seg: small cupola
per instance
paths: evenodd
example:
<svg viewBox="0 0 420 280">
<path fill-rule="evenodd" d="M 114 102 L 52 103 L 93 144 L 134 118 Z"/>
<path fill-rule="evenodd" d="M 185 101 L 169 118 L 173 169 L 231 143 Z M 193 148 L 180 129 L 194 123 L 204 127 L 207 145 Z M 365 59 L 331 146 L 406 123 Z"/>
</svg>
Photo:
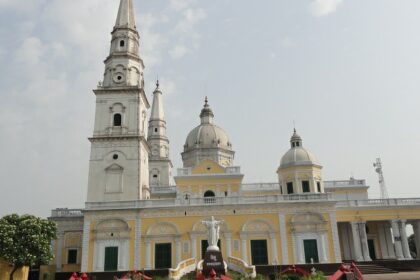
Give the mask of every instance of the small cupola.
<svg viewBox="0 0 420 280">
<path fill-rule="evenodd" d="M 302 147 L 302 139 L 297 133 L 295 128 L 294 131 L 294 132 L 290 140 L 291 146 L 291 148 L 300 147 Z"/>
<path fill-rule="evenodd" d="M 202 125 L 203 124 L 212 124 L 213 122 L 214 115 L 212 109 L 211 109 L 209 104 L 208 103 L 208 99 L 206 95 L 205 99 L 205 103 L 203 109 L 202 108 L 200 115 Z"/>
</svg>

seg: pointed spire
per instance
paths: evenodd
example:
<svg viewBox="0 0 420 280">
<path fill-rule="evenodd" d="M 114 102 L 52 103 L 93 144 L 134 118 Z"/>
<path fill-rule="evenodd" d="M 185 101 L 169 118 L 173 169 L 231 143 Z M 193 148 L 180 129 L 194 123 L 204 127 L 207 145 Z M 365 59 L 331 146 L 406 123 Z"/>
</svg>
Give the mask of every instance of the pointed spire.
<svg viewBox="0 0 420 280">
<path fill-rule="evenodd" d="M 133 4 L 132 0 L 120 0 L 120 4 L 118 13 L 116 23 L 114 28 L 128 28 L 135 29 L 136 27 Z"/>
<path fill-rule="evenodd" d="M 165 121 L 163 106 L 162 97 L 162 93 L 159 87 L 160 87 L 160 84 L 158 79 L 156 82 L 156 88 L 153 93 L 153 101 L 151 113 L 150 120 L 158 120 Z"/>
</svg>

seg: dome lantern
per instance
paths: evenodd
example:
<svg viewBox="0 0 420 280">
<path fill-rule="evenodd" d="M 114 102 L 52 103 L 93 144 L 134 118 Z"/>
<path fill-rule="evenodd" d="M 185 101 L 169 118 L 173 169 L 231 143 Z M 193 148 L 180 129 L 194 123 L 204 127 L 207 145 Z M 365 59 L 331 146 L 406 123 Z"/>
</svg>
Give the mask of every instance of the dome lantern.
<svg viewBox="0 0 420 280">
<path fill-rule="evenodd" d="M 208 103 L 208 99 L 206 95 L 205 99 L 205 103 L 203 109 L 202 108 L 200 115 L 202 125 L 203 124 L 212 124 L 213 122 L 214 115 L 212 109 L 211 109 L 209 104 Z"/>
</svg>

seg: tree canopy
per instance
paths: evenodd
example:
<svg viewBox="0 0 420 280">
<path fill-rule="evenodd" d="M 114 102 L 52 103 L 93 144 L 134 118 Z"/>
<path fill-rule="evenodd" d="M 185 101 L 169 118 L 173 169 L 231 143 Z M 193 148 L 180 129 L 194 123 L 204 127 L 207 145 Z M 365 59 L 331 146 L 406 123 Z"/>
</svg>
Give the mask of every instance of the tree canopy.
<svg viewBox="0 0 420 280">
<path fill-rule="evenodd" d="M 56 226 L 53 222 L 37 217 L 29 215 L 24 215 L 20 216 L 16 214 L 11 214 L 0 219 L 0 257 L 14 266 L 9 278 L 13 280 L 13 275 L 16 270 L 24 266 L 29 266 L 47 264 L 53 257 L 50 246 L 52 240 L 56 239 Z"/>
</svg>

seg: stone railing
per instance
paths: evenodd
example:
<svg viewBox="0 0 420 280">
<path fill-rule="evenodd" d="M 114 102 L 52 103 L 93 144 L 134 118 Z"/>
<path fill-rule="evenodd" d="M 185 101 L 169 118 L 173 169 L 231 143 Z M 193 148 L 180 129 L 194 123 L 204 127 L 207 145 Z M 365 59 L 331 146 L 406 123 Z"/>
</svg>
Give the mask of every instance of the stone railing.
<svg viewBox="0 0 420 280">
<path fill-rule="evenodd" d="M 341 208 L 352 207 L 372 207 L 395 206 L 399 206 L 416 205 L 420 206 L 420 198 L 392 198 L 388 199 L 378 199 L 356 200 L 350 200 L 338 201 L 337 203 L 337 207 L 343 207 Z"/>
<path fill-rule="evenodd" d="M 176 193 L 176 186 L 151 186 L 150 189 L 152 194 L 167 194 Z"/>
<path fill-rule="evenodd" d="M 169 269 L 169 279 L 178 280 L 183 276 L 188 273 L 193 271 L 197 268 L 197 264 L 195 258 L 191 258 L 180 262 L 175 269 Z"/>
<path fill-rule="evenodd" d="M 326 188 L 345 187 L 366 187 L 366 181 L 361 179 L 351 179 L 349 180 L 340 180 L 324 181 L 324 187 Z"/>
<path fill-rule="evenodd" d="M 229 255 L 227 262 L 228 268 L 243 275 L 247 278 L 255 278 L 256 276 L 256 267 L 252 265 L 248 265 L 246 262 L 241 259 L 230 256 Z"/>
<path fill-rule="evenodd" d="M 277 191 L 275 190 L 279 191 L 280 189 L 280 187 L 278 183 L 247 183 L 241 185 L 241 190 L 244 191 L 265 191 L 267 190 L 272 191 L 270 190 Z"/>
<path fill-rule="evenodd" d="M 178 168 L 177 171 L 177 176 L 192 176 L 209 175 L 207 174 L 203 174 L 193 175 L 192 172 L 192 168 Z M 240 167 L 238 166 L 231 166 L 225 168 L 225 174 L 240 174 Z M 220 174 L 218 175 L 224 175 L 222 174 L 224 173 Z"/>
<path fill-rule="evenodd" d="M 330 193 L 307 193 L 303 194 L 279 195 L 244 196 L 200 197 L 187 198 L 155 199 L 144 200 L 128 201 L 93 202 L 86 202 L 86 209 L 120 209 L 153 208 L 183 206 L 194 206 L 217 205 L 238 205 L 276 203 L 300 202 L 317 201 L 332 201 L 332 197 Z"/>
<path fill-rule="evenodd" d="M 83 217 L 82 209 L 74 209 L 62 208 L 58 208 L 51 211 L 51 217 L 54 218 L 58 218 L 75 217 Z"/>
</svg>

